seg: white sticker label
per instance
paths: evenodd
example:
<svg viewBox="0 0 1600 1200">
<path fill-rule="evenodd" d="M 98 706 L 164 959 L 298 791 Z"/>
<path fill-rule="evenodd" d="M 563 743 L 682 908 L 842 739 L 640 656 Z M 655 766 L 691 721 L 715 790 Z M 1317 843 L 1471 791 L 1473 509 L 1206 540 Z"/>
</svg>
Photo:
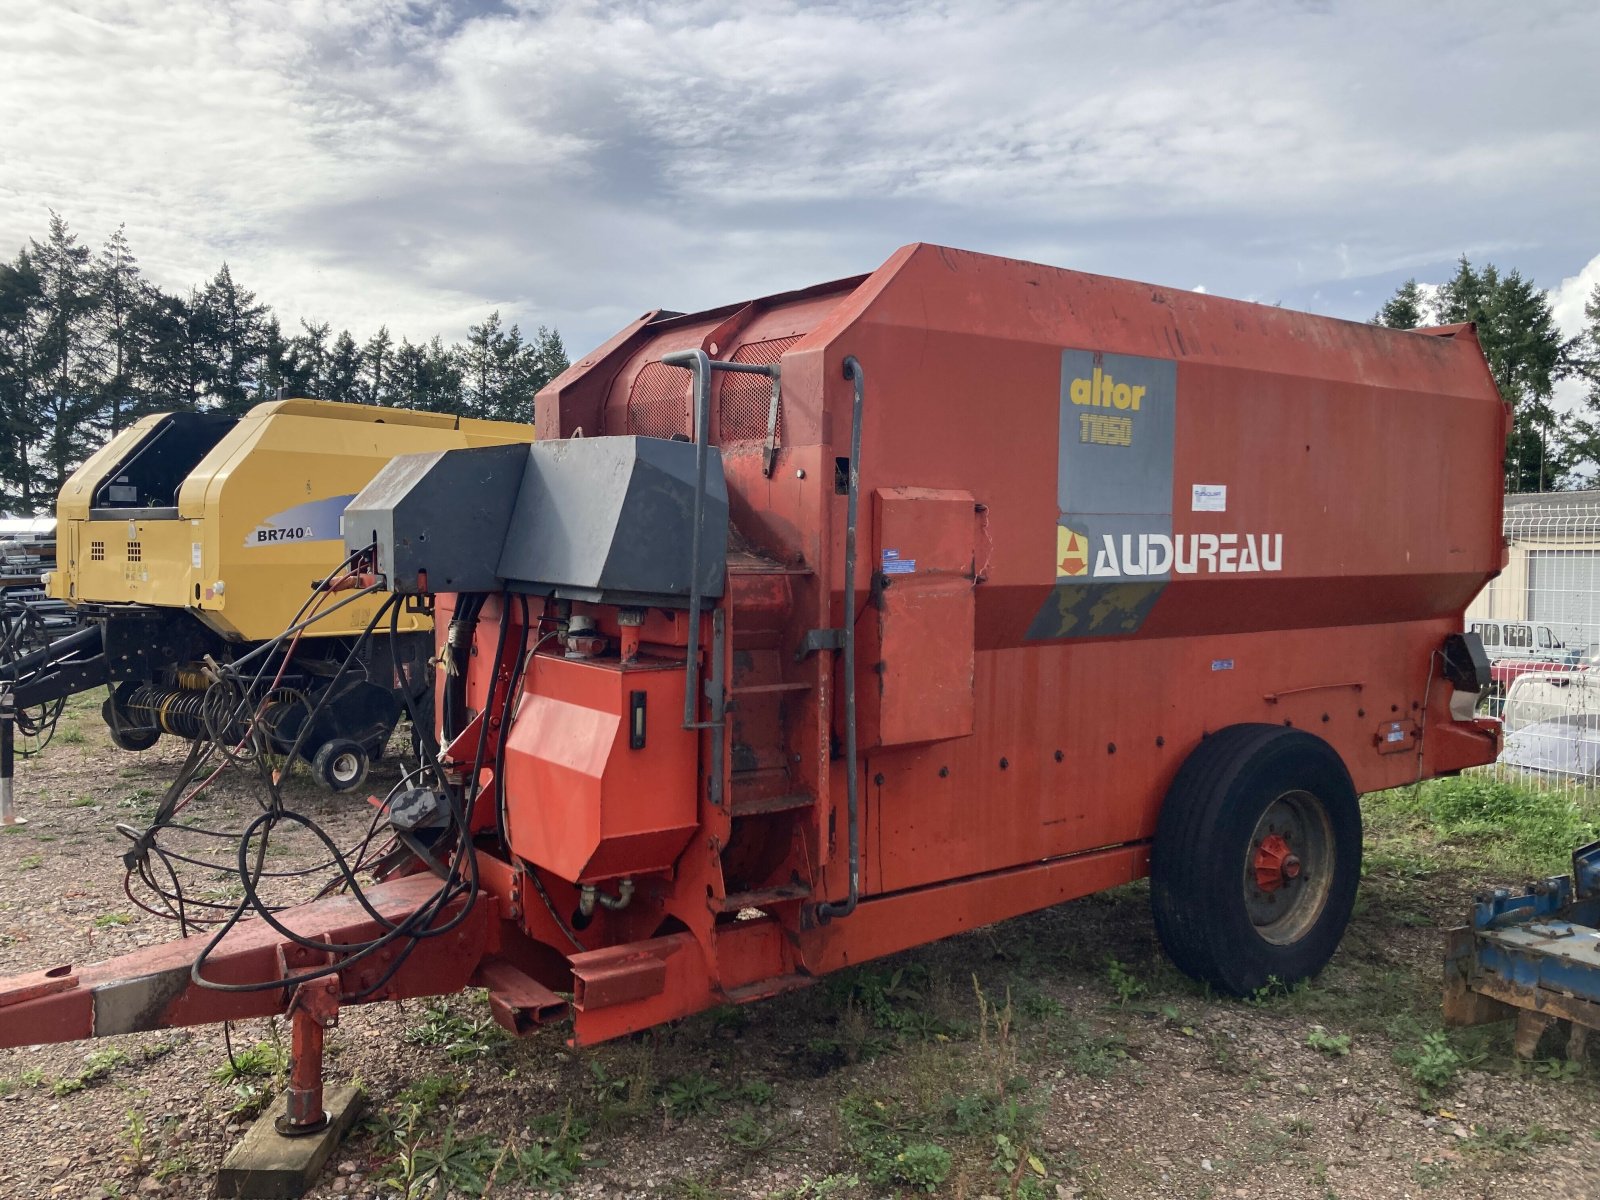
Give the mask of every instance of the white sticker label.
<svg viewBox="0 0 1600 1200">
<path fill-rule="evenodd" d="M 191 545 L 191 567 L 198 570 L 202 565 L 202 542 L 193 542 Z"/>
<path fill-rule="evenodd" d="M 1217 484 L 1193 484 L 1192 489 L 1192 512 L 1225 512 L 1227 507 L 1227 485 Z"/>
<path fill-rule="evenodd" d="M 881 551 L 881 570 L 884 575 L 912 574 L 916 573 L 916 560 L 902 558 L 901 553 L 898 549 L 888 548 Z"/>
</svg>

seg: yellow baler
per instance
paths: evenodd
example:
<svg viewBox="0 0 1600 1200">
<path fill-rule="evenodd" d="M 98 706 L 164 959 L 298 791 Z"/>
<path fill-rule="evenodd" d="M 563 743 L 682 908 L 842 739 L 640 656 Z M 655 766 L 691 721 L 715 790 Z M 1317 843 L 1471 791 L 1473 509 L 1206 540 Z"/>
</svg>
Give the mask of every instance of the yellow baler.
<svg viewBox="0 0 1600 1200">
<path fill-rule="evenodd" d="M 293 622 L 319 582 L 344 560 L 341 520 L 345 506 L 388 461 L 407 453 L 532 441 L 533 426 L 307 399 L 260 403 L 241 418 L 215 413 L 180 412 L 147 416 L 112 439 L 69 477 L 58 499 L 57 569 L 45 578 L 48 593 L 75 606 L 87 627 L 47 652 L 9 670 L 19 708 L 108 683 L 113 691 L 103 710 L 115 742 L 130 751 L 149 747 L 163 732 L 193 738 L 210 732 L 201 702 L 207 685 L 204 660 L 234 661 L 278 636 Z M 302 748 L 320 782 L 341 791 L 356 786 L 398 718 L 403 697 L 426 703 L 432 651 L 431 616 L 412 608 L 378 628 L 361 648 L 355 683 L 321 706 L 320 723 Z M 306 629 L 283 683 L 300 697 L 300 712 L 360 640 L 385 596 L 375 593 L 346 604 Z"/>
</svg>

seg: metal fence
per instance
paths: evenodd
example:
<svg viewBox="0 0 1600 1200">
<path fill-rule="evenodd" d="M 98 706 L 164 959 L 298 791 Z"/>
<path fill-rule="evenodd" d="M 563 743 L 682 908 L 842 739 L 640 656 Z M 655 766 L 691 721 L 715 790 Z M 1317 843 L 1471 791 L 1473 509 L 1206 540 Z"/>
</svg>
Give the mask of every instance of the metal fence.
<svg viewBox="0 0 1600 1200">
<path fill-rule="evenodd" d="M 1499 761 L 1491 770 L 1504 779 L 1584 792 L 1600 785 L 1600 492 L 1508 497 L 1504 527 L 1509 559 L 1505 571 L 1484 590 L 1467 611 L 1468 626 L 1480 634 L 1492 665 L 1494 684 L 1483 705 L 1505 720 L 1506 744 Z"/>
</svg>

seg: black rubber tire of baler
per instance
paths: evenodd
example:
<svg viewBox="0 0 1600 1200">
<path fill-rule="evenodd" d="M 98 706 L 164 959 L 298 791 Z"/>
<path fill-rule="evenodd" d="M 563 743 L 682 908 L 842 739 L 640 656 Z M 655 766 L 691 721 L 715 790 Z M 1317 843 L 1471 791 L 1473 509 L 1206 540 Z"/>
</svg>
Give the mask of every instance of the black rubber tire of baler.
<svg viewBox="0 0 1600 1200">
<path fill-rule="evenodd" d="M 367 751 L 360 743 L 348 738 L 334 738 L 324 743 L 318 748 L 311 761 L 311 772 L 316 784 L 335 794 L 356 790 L 365 782 L 372 761 Z M 333 776 L 334 761 L 343 754 L 352 754 L 358 757 L 359 771 L 353 778 L 342 783 Z"/>
<path fill-rule="evenodd" d="M 101 714 L 106 726 L 108 735 L 114 746 L 128 752 L 142 752 L 154 746 L 161 737 L 161 730 L 153 726 L 136 726 L 116 708 L 114 700 L 109 697 L 102 703 Z"/>
<path fill-rule="evenodd" d="M 1352 914 L 1360 875 L 1362 831 L 1358 798 L 1342 759 L 1326 742 L 1306 732 L 1277 725 L 1249 724 L 1228 727 L 1204 739 L 1179 770 L 1164 801 L 1152 850 L 1151 875 L 1152 908 L 1159 939 L 1173 962 L 1188 975 L 1224 993 L 1247 997 L 1274 982 L 1289 986 L 1318 974 L 1336 951 Z M 1299 939 L 1280 946 L 1260 936 L 1245 907 L 1244 869 L 1258 821 L 1273 801 L 1291 789 L 1304 791 L 1319 799 L 1332 829 L 1333 877 L 1321 914 Z"/>
</svg>

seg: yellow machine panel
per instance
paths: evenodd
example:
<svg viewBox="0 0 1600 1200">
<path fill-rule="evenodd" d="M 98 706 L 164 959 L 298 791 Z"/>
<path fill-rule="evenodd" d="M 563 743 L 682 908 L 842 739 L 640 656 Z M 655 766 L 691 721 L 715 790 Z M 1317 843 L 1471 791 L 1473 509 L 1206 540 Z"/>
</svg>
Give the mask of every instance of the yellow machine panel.
<svg viewBox="0 0 1600 1200">
<path fill-rule="evenodd" d="M 237 421 L 213 414 L 166 414 L 146 417 L 114 438 L 69 478 L 58 499 L 58 569 L 47 580 L 50 594 L 74 603 L 132 604 L 189 610 L 228 641 L 264 641 L 283 631 L 310 593 L 311 585 L 329 574 L 345 556 L 340 522 L 345 505 L 391 458 L 408 453 L 533 440 L 532 425 L 455 418 L 449 415 L 302 399 L 261 403 Z M 317 636 L 349 635 L 364 629 L 383 597 L 373 596 L 349 605 L 306 631 Z M 427 629 L 427 617 L 402 613 L 400 630 Z"/>
</svg>

